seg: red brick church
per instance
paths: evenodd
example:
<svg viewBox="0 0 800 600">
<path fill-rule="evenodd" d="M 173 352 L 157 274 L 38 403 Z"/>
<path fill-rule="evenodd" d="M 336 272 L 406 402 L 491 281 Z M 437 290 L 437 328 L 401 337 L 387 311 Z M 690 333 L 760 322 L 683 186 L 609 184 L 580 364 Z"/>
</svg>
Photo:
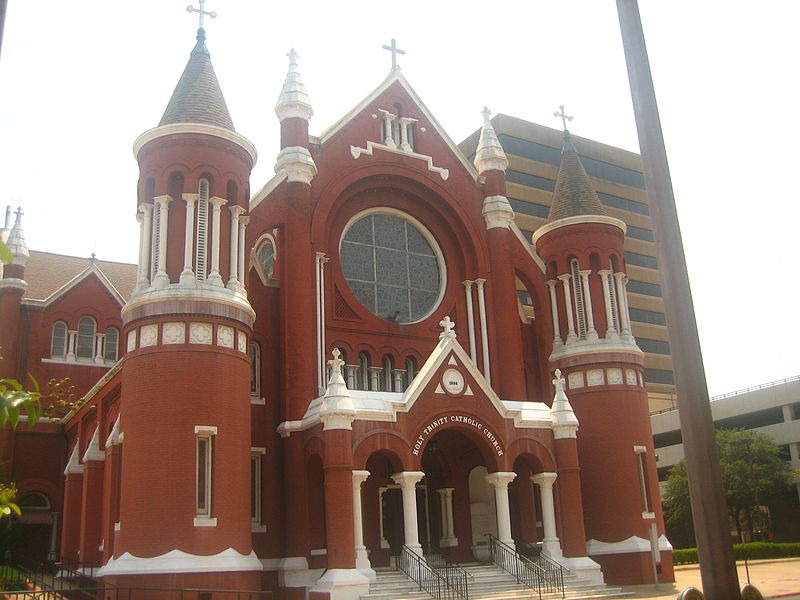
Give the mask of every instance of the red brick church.
<svg viewBox="0 0 800 600">
<path fill-rule="evenodd" d="M 275 109 L 282 130 L 273 179 L 249 187 L 257 150 L 234 128 L 201 31 L 161 121 L 134 142 L 140 173 L 136 202 L 140 239 L 138 266 L 28 251 L 19 212 L 1 231 L 15 258 L 0 278 L 0 376 L 70 379 L 82 399 L 65 417 L 0 433 L 5 476 L 16 482 L 29 525 L 28 550 L 100 567 L 99 576 L 116 585 L 272 590 L 284 598 L 354 599 L 367 592 L 376 570 L 401 553 L 445 555 L 453 563 L 487 562 L 498 544 L 526 553 L 534 549 L 595 583 L 652 583 L 655 562 L 662 581 L 672 580 L 671 552 L 663 527 L 641 352 L 631 334 L 627 303 L 622 221 L 605 213 L 566 131 L 549 219 L 529 240 L 520 230 L 505 194 L 506 158 L 486 109 L 476 156 L 464 157 L 397 68 L 320 137 L 308 135 L 312 109 L 293 50 Z M 518 288 L 530 295 L 532 310 L 520 303 Z"/>
</svg>

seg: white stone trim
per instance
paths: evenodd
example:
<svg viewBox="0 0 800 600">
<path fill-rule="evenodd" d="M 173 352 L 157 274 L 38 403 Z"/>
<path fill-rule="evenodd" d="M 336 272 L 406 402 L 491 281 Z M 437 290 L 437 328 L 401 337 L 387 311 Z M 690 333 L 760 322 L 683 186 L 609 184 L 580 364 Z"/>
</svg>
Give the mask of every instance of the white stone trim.
<svg viewBox="0 0 800 600">
<path fill-rule="evenodd" d="M 300 182 L 309 185 L 317 173 L 317 167 L 308 149 L 301 146 L 294 146 L 284 148 L 279 152 L 274 169 L 277 175 L 285 175 L 288 182 Z"/>
<path fill-rule="evenodd" d="M 487 229 L 499 228 L 510 229 L 511 222 L 515 220 L 515 214 L 506 196 L 498 195 L 486 197 L 483 202 L 482 210 L 482 214 L 485 220 Z"/>
<path fill-rule="evenodd" d="M 593 539 L 589 540 L 586 544 L 587 554 L 591 556 L 604 555 L 634 553 L 651 552 L 650 541 L 637 536 L 631 536 L 625 540 L 618 542 L 605 542 Z M 672 551 L 673 547 L 663 534 L 658 538 L 659 546 L 659 551 Z"/>
<path fill-rule="evenodd" d="M 545 234 L 559 228 L 576 224 L 593 223 L 606 224 L 615 226 L 622 230 L 623 234 L 627 231 L 627 226 L 624 221 L 615 217 L 600 215 L 577 215 L 560 219 L 546 224 L 542 226 L 533 233 L 532 240 L 534 244 Z"/>
<path fill-rule="evenodd" d="M 80 463 L 79 454 L 80 440 L 78 439 L 67 463 L 64 473 L 65 476 L 71 474 L 82 474 L 84 470 L 84 466 Z"/>
<path fill-rule="evenodd" d="M 198 516 L 200 517 L 195 517 L 193 523 L 195 527 L 217 527 L 217 517 L 212 517 Z"/>
<path fill-rule="evenodd" d="M 217 435 L 219 429 L 215 426 L 208 426 L 196 425 L 194 428 L 194 434 L 213 435 Z"/>
<path fill-rule="evenodd" d="M 85 463 L 88 461 L 105 461 L 105 453 L 100 450 L 99 445 L 99 426 L 97 426 L 94 431 L 83 457 L 82 461 Z"/>
<path fill-rule="evenodd" d="M 134 157 L 138 159 L 138 155 L 142 148 L 149 142 L 159 138 L 175 134 L 202 134 L 222 138 L 237 144 L 249 154 L 254 166 L 257 160 L 257 152 L 254 145 L 244 137 L 237 133 L 219 126 L 196 123 L 177 123 L 156 127 L 142 133 L 134 142 L 133 147 Z"/>
<path fill-rule="evenodd" d="M 449 177 L 449 169 L 438 167 L 433 164 L 433 158 L 429 156 L 379 143 L 367 141 L 366 148 L 363 148 L 351 145 L 350 150 L 354 159 L 358 159 L 362 155 L 373 156 L 375 148 L 397 154 L 414 158 L 419 159 L 425 162 L 428 170 L 438 174 L 445 182 Z"/>
<path fill-rule="evenodd" d="M 231 548 L 214 555 L 206 556 L 192 554 L 176 549 L 159 556 L 146 558 L 138 557 L 126 552 L 117 559 L 111 558 L 98 572 L 98 576 L 151 574 L 166 573 L 191 573 L 245 571 L 261 571 L 263 566 L 253 550 L 247 555 L 242 554 Z"/>
</svg>

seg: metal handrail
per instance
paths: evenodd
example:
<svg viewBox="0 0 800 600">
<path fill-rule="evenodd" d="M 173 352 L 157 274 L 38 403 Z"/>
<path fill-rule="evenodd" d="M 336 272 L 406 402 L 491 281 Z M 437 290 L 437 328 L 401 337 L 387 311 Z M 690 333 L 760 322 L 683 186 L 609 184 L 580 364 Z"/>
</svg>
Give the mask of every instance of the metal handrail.
<svg viewBox="0 0 800 600">
<path fill-rule="evenodd" d="M 518 552 L 514 549 L 491 534 L 486 534 L 489 539 L 489 544 L 492 562 L 505 571 L 514 576 L 518 583 L 537 591 L 541 600 L 543 594 L 560 593 L 563 599 L 565 595 L 564 584 L 564 573 L 566 569 L 548 557 L 541 555 L 535 562 Z"/>
<path fill-rule="evenodd" d="M 425 559 L 428 564 L 437 570 L 449 572 L 452 571 L 459 574 L 463 574 L 463 576 L 473 578 L 473 575 L 459 565 L 453 562 L 446 556 L 442 550 L 433 544 L 428 544 L 428 549 L 429 553 L 425 555 Z"/>
<path fill-rule="evenodd" d="M 468 600 L 468 587 L 465 573 L 462 568 L 458 570 L 445 567 L 440 569 L 434 567 L 426 561 L 424 557 L 416 553 L 404 545 L 399 555 L 395 556 L 395 567 L 417 583 L 421 591 L 425 591 L 437 600 Z M 444 574 L 440 571 L 445 570 Z"/>
</svg>

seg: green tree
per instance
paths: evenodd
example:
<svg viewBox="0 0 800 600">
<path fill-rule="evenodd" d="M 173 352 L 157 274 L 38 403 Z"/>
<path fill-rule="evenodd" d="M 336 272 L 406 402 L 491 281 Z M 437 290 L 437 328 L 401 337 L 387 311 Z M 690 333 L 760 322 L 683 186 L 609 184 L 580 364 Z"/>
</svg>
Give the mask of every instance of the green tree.
<svg viewBox="0 0 800 600">
<path fill-rule="evenodd" d="M 781 456 L 779 448 L 771 437 L 759 432 L 739 429 L 730 430 L 720 429 L 714 433 L 720 460 L 723 484 L 730 518 L 740 539 L 746 527 L 751 540 L 755 539 L 755 534 L 769 526 L 768 517 L 763 507 L 776 502 L 791 483 L 791 474 L 789 465 Z M 674 524 L 689 524 L 692 520 L 685 460 L 682 460 L 671 469 L 667 479 L 664 499 L 666 519 Z"/>
</svg>

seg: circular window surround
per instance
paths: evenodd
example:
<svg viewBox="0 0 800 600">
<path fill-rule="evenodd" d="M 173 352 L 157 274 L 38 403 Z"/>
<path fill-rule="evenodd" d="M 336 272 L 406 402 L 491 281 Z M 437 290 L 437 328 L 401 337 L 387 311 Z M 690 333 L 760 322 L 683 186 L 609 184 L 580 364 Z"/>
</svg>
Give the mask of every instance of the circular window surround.
<svg viewBox="0 0 800 600">
<path fill-rule="evenodd" d="M 414 321 L 406 322 L 401 325 L 410 325 L 422 322 L 431 316 L 441 304 L 447 286 L 447 270 L 443 254 L 437 242 L 426 226 L 422 224 L 419 220 L 405 212 L 398 209 L 386 206 L 377 206 L 359 212 L 352 216 L 343 227 L 339 242 L 339 253 L 341 257 L 341 243 L 352 225 L 359 220 L 367 216 L 375 214 L 385 214 L 398 217 L 412 224 L 429 244 L 435 255 L 440 275 L 440 290 L 430 310 L 422 317 Z M 365 307 L 356 299 L 359 305 L 372 315 L 380 319 L 385 320 Z M 353 295 L 352 290 L 348 286 L 348 291 Z"/>
</svg>

